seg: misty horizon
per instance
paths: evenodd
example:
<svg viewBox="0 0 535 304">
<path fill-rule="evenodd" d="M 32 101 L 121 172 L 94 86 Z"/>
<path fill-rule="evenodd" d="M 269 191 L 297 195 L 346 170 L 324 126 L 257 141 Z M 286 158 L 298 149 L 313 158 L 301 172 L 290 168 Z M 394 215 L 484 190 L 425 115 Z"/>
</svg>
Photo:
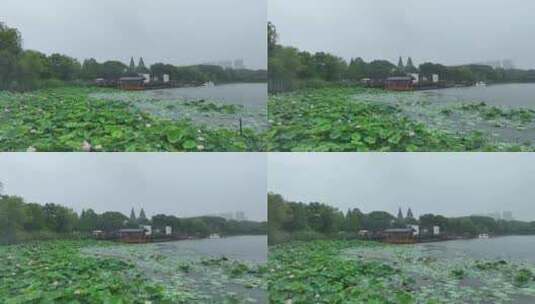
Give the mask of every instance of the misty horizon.
<svg viewBox="0 0 535 304">
<path fill-rule="evenodd" d="M 386 211 L 395 216 L 399 207 L 406 213 L 409 206 L 416 217 L 425 214 L 436 214 L 448 217 L 458 217 L 476 215 L 486 215 L 496 212 L 511 211 L 514 219 L 525 221 L 535 221 L 535 208 L 531 202 L 535 196 L 535 190 L 532 186 L 535 181 L 534 155 L 529 154 L 499 153 L 472 154 L 468 153 L 451 154 L 435 153 L 399 153 L 385 154 L 363 153 L 330 153 L 326 155 L 316 153 L 293 155 L 285 153 L 268 156 L 268 191 L 282 195 L 288 201 L 309 203 L 318 202 L 335 207 L 344 212 L 353 208 L 358 208 L 365 213 L 373 211 Z"/>
<path fill-rule="evenodd" d="M 321 201 L 297 201 L 289 200 L 283 193 L 279 193 L 271 192 L 273 194 L 281 195 L 283 199 L 288 202 L 307 204 L 316 203 L 324 204 L 335 208 L 341 212 L 345 214 L 348 210 L 359 209 L 362 213 L 367 214 L 374 212 L 386 212 L 390 214 L 396 218 L 400 207 L 404 218 L 405 216 L 406 218 L 409 208 L 416 219 L 423 215 L 430 214 L 436 215 L 440 215 L 444 216 L 445 215 L 440 213 L 434 212 L 430 212 L 422 213 L 415 210 L 408 205 L 402 205 L 393 209 L 369 210 L 365 210 L 361 209 L 358 205 L 353 206 L 346 209 L 342 209 L 330 203 L 326 203 Z M 493 217 L 497 212 L 502 218 L 504 212 L 511 212 L 507 209 L 502 210 L 490 210 L 485 213 L 474 214 L 470 214 L 451 216 L 445 216 L 451 218 L 457 218 L 475 216 Z M 524 220 L 529 222 L 534 221 L 535 223 L 535 217 L 531 220 Z M 514 220 L 519 220 L 516 218 L 514 218 L 514 213 L 513 215 Z"/>
<path fill-rule="evenodd" d="M 214 2 L 207 0 L 182 0 L 178 1 L 166 0 L 159 1 L 157 5 L 144 1 L 128 1 L 124 0 L 100 2 L 81 0 L 74 1 L 54 0 L 45 2 L 5 0 L 0 15 L 0 21 L 11 27 L 17 28 L 21 34 L 24 48 L 38 51 L 47 54 L 58 53 L 73 57 L 81 62 L 85 59 L 94 58 L 100 62 L 117 60 L 127 64 L 133 56 L 137 64 L 138 58 L 142 56 L 147 66 L 159 62 L 180 66 L 185 66 L 230 60 L 243 59 L 247 69 L 265 69 L 267 65 L 266 51 L 267 47 L 265 23 L 267 1 L 227 0 Z"/>
<path fill-rule="evenodd" d="M 290 3 L 282 0 L 271 0 L 268 9 L 268 18 L 277 28 L 281 45 L 296 47 L 303 51 L 316 52 L 327 52 L 341 57 L 348 61 L 352 58 L 362 57 L 365 61 L 386 60 L 396 64 L 400 55 L 406 61 L 407 57 L 411 57 L 416 66 L 426 62 L 438 63 L 448 66 L 482 63 L 499 60 L 511 60 L 517 68 L 528 69 L 535 69 L 535 42 L 526 38 L 535 35 L 535 22 L 529 13 L 535 9 L 535 3 L 522 2 L 522 5 L 514 5 L 515 1 L 507 2 L 493 0 L 489 1 L 479 0 L 467 2 L 458 0 L 450 1 L 432 1 L 412 0 L 401 2 L 366 0 L 361 1 L 341 0 L 332 1 L 316 0 L 297 0 Z"/>
<path fill-rule="evenodd" d="M 15 154 L 0 154 L 0 180 L 4 185 L 4 194 L 20 196 L 26 201 L 40 204 L 53 203 L 68 207 L 79 213 L 84 209 L 92 209 L 99 214 L 108 211 L 116 211 L 128 216 L 133 207 L 137 216 L 142 207 L 148 217 L 158 214 L 173 215 L 179 217 L 191 217 L 240 212 L 244 212 L 247 219 L 257 221 L 265 221 L 267 217 L 266 198 L 266 177 L 264 156 L 255 154 L 225 153 L 206 154 L 146 153 L 100 153 L 96 154 L 68 153 L 57 154 L 53 153 L 34 154 L 29 152 Z"/>
</svg>

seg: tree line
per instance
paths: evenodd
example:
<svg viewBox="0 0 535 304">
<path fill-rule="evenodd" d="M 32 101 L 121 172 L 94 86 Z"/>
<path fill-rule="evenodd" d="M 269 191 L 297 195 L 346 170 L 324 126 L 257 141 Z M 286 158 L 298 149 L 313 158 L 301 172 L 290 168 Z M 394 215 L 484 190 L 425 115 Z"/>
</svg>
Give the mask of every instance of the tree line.
<svg viewBox="0 0 535 304">
<path fill-rule="evenodd" d="M 23 91 L 75 83 L 85 84 L 98 78 L 114 80 L 124 76 L 134 76 L 140 73 L 149 73 L 162 79 L 162 74 L 168 74 L 172 80 L 180 84 L 194 84 L 212 81 L 217 83 L 234 82 L 257 82 L 266 81 L 266 72 L 262 70 L 234 69 L 226 69 L 219 66 L 209 65 L 196 65 L 181 67 L 177 67 L 169 64 L 159 63 L 146 67 L 141 57 L 136 68 L 132 58 L 129 66 L 120 61 L 113 60 L 100 63 L 94 58 L 87 59 L 80 63 L 76 58 L 57 53 L 49 55 L 33 50 L 25 50 L 22 46 L 22 38 L 20 32 L 15 28 L 11 28 L 0 22 L 0 90 Z"/>
<path fill-rule="evenodd" d="M 397 65 L 385 60 L 375 60 L 368 62 L 359 57 L 353 58 L 348 62 L 343 58 L 324 52 L 311 53 L 306 51 L 302 51 L 295 47 L 283 46 L 279 44 L 279 37 L 275 25 L 268 23 L 268 78 L 272 86 L 282 83 L 286 85 L 288 90 L 303 87 L 318 87 L 336 83 L 346 82 L 354 83 L 366 78 L 373 79 L 383 79 L 393 76 L 404 76 L 410 73 L 419 73 L 430 78 L 431 74 L 437 74 L 441 80 L 454 83 L 471 83 L 479 81 L 494 82 L 535 82 L 535 70 L 493 68 L 487 65 L 475 64 L 456 66 L 446 66 L 441 64 L 427 62 L 416 67 L 409 56 L 405 65 L 400 57 Z"/>
<path fill-rule="evenodd" d="M 496 220 L 490 217 L 482 216 L 470 216 L 450 218 L 441 215 L 427 214 L 423 215 L 418 218 L 406 218 L 402 220 L 385 211 L 375 211 L 368 213 L 361 212 L 358 208 L 350 209 L 345 212 L 326 204 L 316 202 L 308 203 L 286 201 L 280 194 L 268 193 L 268 205 L 269 239 L 270 245 L 291 240 L 308 240 L 326 238 L 352 238 L 357 237 L 359 231 L 364 230 L 375 232 L 391 228 L 405 228 L 409 223 L 430 229 L 434 226 L 439 226 L 442 234 L 471 237 L 484 233 L 495 235 L 522 234 L 535 234 L 535 221 L 531 222 Z"/>
<path fill-rule="evenodd" d="M 106 232 L 112 232 L 125 228 L 138 228 L 142 225 L 151 225 L 153 230 L 165 231 L 165 226 L 171 226 L 173 233 L 197 237 L 206 237 L 214 232 L 223 235 L 258 234 L 265 234 L 267 230 L 267 224 L 262 222 L 227 220 L 221 217 L 209 216 L 182 218 L 171 215 L 158 214 L 149 219 L 142 209 L 138 217 L 132 214 L 128 217 L 120 212 L 106 212 L 99 214 L 91 209 L 83 210 L 80 215 L 71 209 L 54 203 L 41 204 L 33 203 L 26 203 L 21 197 L 0 194 L 0 244 L 6 244 L 34 240 L 87 237 L 95 230 L 100 230 Z"/>
</svg>

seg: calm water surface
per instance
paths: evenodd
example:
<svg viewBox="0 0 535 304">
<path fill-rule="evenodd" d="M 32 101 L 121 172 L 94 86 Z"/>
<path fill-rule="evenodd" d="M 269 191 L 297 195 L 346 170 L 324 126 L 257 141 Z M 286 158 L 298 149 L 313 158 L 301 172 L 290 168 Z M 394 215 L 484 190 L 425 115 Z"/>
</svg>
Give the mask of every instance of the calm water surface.
<svg viewBox="0 0 535 304">
<path fill-rule="evenodd" d="M 434 243 L 421 244 L 417 245 L 422 247 L 429 253 L 447 257 L 464 256 L 469 256 L 480 259 L 499 259 L 510 260 L 535 264 L 535 236 L 509 236 L 507 237 L 501 237 L 486 239 L 463 240 Z"/>
<path fill-rule="evenodd" d="M 486 87 L 472 87 L 454 88 L 434 90 L 420 92 L 430 98 L 431 101 L 444 102 L 484 102 L 490 105 L 497 106 L 506 106 L 520 108 L 530 108 L 535 109 L 535 83 L 530 83 L 528 84 L 506 84 L 490 85 Z"/>
<path fill-rule="evenodd" d="M 267 261 L 267 236 L 235 236 L 237 237 L 232 237 L 217 239 L 212 239 L 192 240 L 172 242 L 158 243 L 155 244 L 158 249 L 166 252 L 173 251 L 177 252 L 186 251 L 203 256 L 212 256 L 216 257 L 223 256 L 229 257 L 235 259 L 258 263 L 263 263 Z"/>
<path fill-rule="evenodd" d="M 232 84 L 219 85 L 211 87 L 202 87 L 180 88 L 156 90 L 149 90 L 144 92 L 147 96 L 159 99 L 172 99 L 181 98 L 189 100 L 194 100 L 203 99 L 216 101 L 227 104 L 236 104 L 243 105 L 247 107 L 267 107 L 267 83 L 236 83 Z"/>
</svg>

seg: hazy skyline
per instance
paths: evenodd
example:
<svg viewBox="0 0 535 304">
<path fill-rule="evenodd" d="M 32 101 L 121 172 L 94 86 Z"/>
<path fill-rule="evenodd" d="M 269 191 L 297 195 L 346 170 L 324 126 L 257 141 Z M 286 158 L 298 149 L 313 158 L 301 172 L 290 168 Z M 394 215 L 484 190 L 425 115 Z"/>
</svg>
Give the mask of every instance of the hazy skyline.
<svg viewBox="0 0 535 304">
<path fill-rule="evenodd" d="M 453 65 L 508 59 L 512 59 L 517 67 L 535 69 L 535 41 L 529 38 L 535 35 L 534 2 L 518 0 L 507 1 L 495 0 L 438 0 L 434 1 L 414 0 L 401 1 L 379 0 L 269 0 L 268 19 L 276 25 L 282 44 L 313 52 L 322 51 L 333 53 L 346 59 L 361 57 L 368 61 L 376 59 L 386 59 L 396 64 L 399 56 L 407 57 L 411 56 L 415 64 L 431 62 Z"/>
<path fill-rule="evenodd" d="M 512 211 L 515 219 L 535 221 L 535 186 L 535 154 L 519 153 L 345 153 L 279 153 L 268 155 L 268 190 L 283 195 L 287 200 L 306 202 L 322 202 L 336 207 L 345 212 L 349 208 L 358 208 L 365 213 L 382 209 L 396 216 L 398 208 L 402 207 L 405 214 L 409 206 L 416 217 L 428 213 L 441 214 L 447 216 L 461 216 L 491 213 L 497 211 Z"/>
<path fill-rule="evenodd" d="M 138 59 L 141 55 L 147 65 L 160 62 L 178 65 L 187 65 L 226 60 L 243 59 L 247 67 L 257 69 L 266 69 L 267 53 L 266 24 L 267 0 L 162 0 L 155 2 L 136 0 L 95 1 L 83 0 L 62 0 L 36 1 L 3 0 L 0 15 L 0 21 L 11 27 L 17 27 L 22 35 L 24 48 L 37 50 L 49 54 L 58 52 L 81 60 L 93 57 L 101 62 L 108 60 L 119 60 L 127 64 L 133 55 L 137 63 Z"/>
<path fill-rule="evenodd" d="M 83 209 L 93 208 L 97 212 L 118 211 L 128 216 L 133 206 L 138 214 L 143 207 L 148 217 L 161 213 L 183 217 L 243 211 L 250 220 L 267 220 L 266 193 L 266 156 L 262 153 L 98 153 L 94 154 L 74 153 L 0 153 L 0 180 L 4 185 L 4 193 L 21 196 L 28 202 L 61 204 L 79 212 Z"/>
</svg>

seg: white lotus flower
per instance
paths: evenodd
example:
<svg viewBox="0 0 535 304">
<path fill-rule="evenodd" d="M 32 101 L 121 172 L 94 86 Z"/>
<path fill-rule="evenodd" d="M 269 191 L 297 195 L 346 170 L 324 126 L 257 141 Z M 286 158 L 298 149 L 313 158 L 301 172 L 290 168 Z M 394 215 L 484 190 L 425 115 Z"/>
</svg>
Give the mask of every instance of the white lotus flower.
<svg viewBox="0 0 535 304">
<path fill-rule="evenodd" d="M 92 147 L 90 143 L 86 141 L 84 141 L 82 145 L 82 150 L 86 152 L 90 152 Z"/>
</svg>

